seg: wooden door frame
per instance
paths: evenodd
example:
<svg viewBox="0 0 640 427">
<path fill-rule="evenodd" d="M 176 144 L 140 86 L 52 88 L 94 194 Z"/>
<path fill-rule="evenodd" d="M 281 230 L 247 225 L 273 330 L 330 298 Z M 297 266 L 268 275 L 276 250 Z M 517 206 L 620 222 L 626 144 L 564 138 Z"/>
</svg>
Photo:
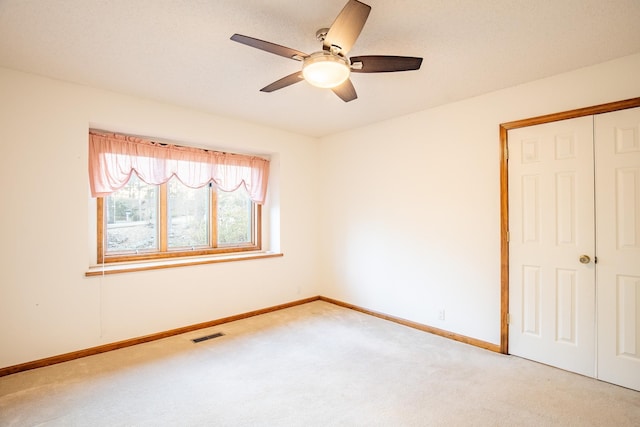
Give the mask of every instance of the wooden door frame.
<svg viewBox="0 0 640 427">
<path fill-rule="evenodd" d="M 509 299 L 509 251 L 508 228 L 509 224 L 508 199 L 508 131 L 514 129 L 568 119 L 611 112 L 640 106 L 640 97 L 572 110 L 503 123 L 499 125 L 500 137 L 500 208 L 501 274 L 501 289 L 500 320 L 501 324 L 500 341 L 500 353 L 509 354 L 508 341 L 509 331 L 508 327 Z"/>
</svg>

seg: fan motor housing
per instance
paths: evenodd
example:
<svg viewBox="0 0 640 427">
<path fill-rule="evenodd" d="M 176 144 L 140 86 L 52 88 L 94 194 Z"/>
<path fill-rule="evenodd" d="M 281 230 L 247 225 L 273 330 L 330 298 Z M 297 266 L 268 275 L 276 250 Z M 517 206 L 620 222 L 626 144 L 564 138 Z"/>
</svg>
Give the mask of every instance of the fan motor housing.
<svg viewBox="0 0 640 427">
<path fill-rule="evenodd" d="M 329 28 L 322 28 L 316 31 L 316 39 L 319 41 L 323 42 L 328 34 Z"/>
</svg>

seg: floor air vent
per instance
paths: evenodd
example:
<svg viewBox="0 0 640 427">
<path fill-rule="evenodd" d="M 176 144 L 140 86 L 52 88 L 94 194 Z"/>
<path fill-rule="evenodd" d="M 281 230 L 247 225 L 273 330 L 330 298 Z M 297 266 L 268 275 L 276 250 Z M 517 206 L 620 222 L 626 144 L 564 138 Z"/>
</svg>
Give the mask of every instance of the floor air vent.
<svg viewBox="0 0 640 427">
<path fill-rule="evenodd" d="M 224 333 L 218 332 L 220 333 L 217 333 L 201 337 L 193 339 L 192 338 L 192 342 L 197 343 L 219 337 L 224 336 Z"/>
</svg>

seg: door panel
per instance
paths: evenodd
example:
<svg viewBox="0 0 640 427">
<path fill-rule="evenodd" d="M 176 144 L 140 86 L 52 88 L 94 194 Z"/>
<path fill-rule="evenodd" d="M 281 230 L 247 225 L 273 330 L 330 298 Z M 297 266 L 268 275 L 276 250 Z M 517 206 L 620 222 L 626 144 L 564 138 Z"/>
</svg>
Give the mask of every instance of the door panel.
<svg viewBox="0 0 640 427">
<path fill-rule="evenodd" d="M 598 378 L 640 391 L 640 107 L 598 115 L 595 120 L 596 154 L 596 200 L 598 265 L 597 269 L 598 321 Z"/>
<path fill-rule="evenodd" d="M 595 376 L 595 275 L 593 262 L 581 265 L 579 259 L 584 253 L 594 259 L 595 247 L 594 232 L 593 118 L 583 117 L 511 130 L 508 134 L 509 149 L 508 177 L 511 190 L 509 196 L 509 246 L 510 272 L 509 283 L 510 306 L 509 353 L 586 375 Z"/>
</svg>

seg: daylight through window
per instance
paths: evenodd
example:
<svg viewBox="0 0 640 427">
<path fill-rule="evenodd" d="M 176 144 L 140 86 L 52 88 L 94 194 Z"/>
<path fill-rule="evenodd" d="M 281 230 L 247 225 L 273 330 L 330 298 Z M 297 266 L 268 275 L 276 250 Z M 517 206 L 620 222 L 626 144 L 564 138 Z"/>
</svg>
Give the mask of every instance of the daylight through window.
<svg viewBox="0 0 640 427">
<path fill-rule="evenodd" d="M 260 235 L 261 227 L 261 205 L 256 199 L 263 200 L 266 187 L 266 174 L 268 170 L 268 160 L 219 152 L 210 164 L 207 151 L 204 158 L 201 150 L 195 150 L 195 161 L 179 150 L 177 158 L 150 157 L 148 152 L 141 156 L 135 143 L 148 141 L 126 136 L 124 149 L 120 144 L 121 139 L 114 139 L 111 134 L 97 134 L 90 141 L 90 171 L 93 194 L 98 193 L 97 204 L 98 262 L 116 262 L 252 251 L 261 249 Z M 165 150 L 166 145 L 152 144 L 151 149 Z M 194 180 L 205 180 L 204 185 L 193 184 Z M 145 171 L 144 167 L 156 162 Z M 106 190 L 94 191 L 98 187 Z"/>
</svg>

